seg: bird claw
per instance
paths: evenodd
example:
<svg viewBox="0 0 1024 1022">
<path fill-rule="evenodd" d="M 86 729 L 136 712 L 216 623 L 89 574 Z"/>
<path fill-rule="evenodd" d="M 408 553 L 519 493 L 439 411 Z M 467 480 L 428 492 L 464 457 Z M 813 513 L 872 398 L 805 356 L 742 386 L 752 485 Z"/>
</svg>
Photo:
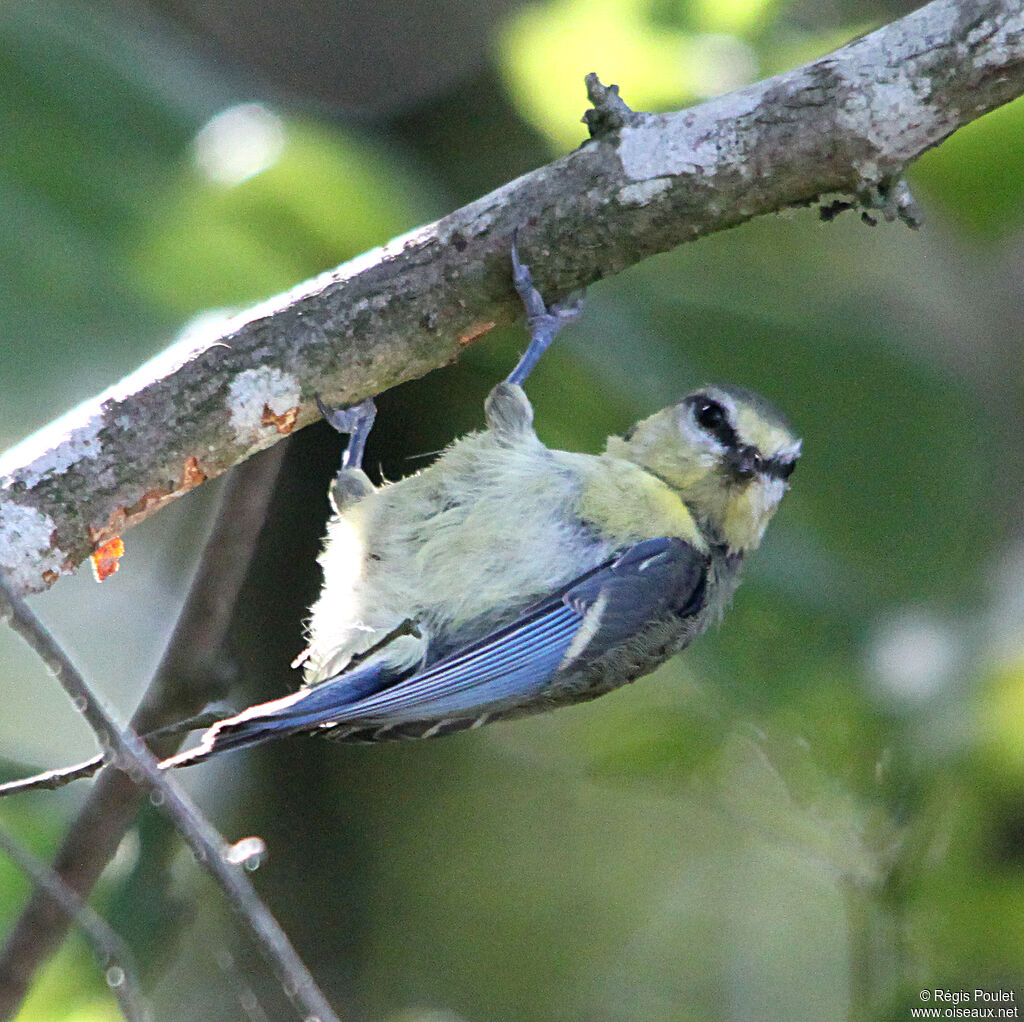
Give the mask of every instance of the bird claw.
<svg viewBox="0 0 1024 1022">
<path fill-rule="evenodd" d="M 542 296 L 534 284 L 529 267 L 520 260 L 517 247 L 518 233 L 517 228 L 513 233 L 511 250 L 513 283 L 523 305 L 531 337 L 529 347 L 519 363 L 508 377 L 506 382 L 521 385 L 562 327 L 578 318 L 583 308 L 583 294 L 575 291 L 562 301 L 546 305 Z"/>
<path fill-rule="evenodd" d="M 349 435 L 349 441 L 342 459 L 342 469 L 360 468 L 366 441 L 372 429 L 376 415 L 376 407 L 372 398 L 367 398 L 357 404 L 344 409 L 334 408 L 324 403 L 317 393 L 314 399 L 325 420 L 338 432 Z"/>
<path fill-rule="evenodd" d="M 584 306 L 585 296 L 581 290 L 570 294 L 564 301 L 552 303 L 548 308 L 549 314 L 555 317 L 563 324 L 576 320 L 580 315 Z"/>
<path fill-rule="evenodd" d="M 368 433 L 376 414 L 376 407 L 372 398 L 368 398 L 357 404 L 346 408 L 336 408 L 326 404 L 318 394 L 314 395 L 317 406 L 323 417 L 337 432 L 350 435 L 359 432 L 362 428 Z"/>
</svg>

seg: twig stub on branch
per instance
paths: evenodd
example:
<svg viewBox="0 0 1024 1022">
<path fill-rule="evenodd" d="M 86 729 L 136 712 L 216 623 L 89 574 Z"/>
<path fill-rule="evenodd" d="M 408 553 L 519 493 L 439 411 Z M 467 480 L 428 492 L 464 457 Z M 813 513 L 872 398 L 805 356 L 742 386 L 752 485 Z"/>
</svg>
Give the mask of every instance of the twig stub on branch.
<svg viewBox="0 0 1024 1022">
<path fill-rule="evenodd" d="M 643 114 L 633 111 L 620 96 L 618 84 L 612 84 L 606 87 L 600 81 L 596 73 L 590 72 L 585 77 L 588 98 L 594 106 L 584 113 L 582 120 L 587 126 L 591 138 L 597 138 L 615 132 L 628 125 L 637 125 L 643 118 Z"/>
</svg>

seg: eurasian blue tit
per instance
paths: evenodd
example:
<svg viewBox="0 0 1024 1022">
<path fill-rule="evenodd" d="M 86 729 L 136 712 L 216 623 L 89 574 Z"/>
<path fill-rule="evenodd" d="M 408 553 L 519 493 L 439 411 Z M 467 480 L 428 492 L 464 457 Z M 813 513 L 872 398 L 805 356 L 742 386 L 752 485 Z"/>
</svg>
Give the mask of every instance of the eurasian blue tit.
<svg viewBox="0 0 1024 1022">
<path fill-rule="evenodd" d="M 608 441 L 603 454 L 591 455 L 548 449 L 533 432 L 533 410 L 521 384 L 562 325 L 579 313 L 579 303 L 547 308 L 513 247 L 513 276 L 533 336 L 526 353 L 509 377 L 494 388 L 485 402 L 487 429 L 455 441 L 428 469 L 376 488 L 361 468 L 363 448 L 375 415 L 372 402 L 324 415 L 351 438 L 332 491 L 335 508 L 320 557 L 324 587 L 309 616 L 304 688 L 287 696 L 249 708 L 209 728 L 196 748 L 167 761 L 173 766 L 302 731 L 359 741 L 436 736 L 595 698 L 649 672 L 687 645 L 721 615 L 733 595 L 744 558 L 757 547 L 787 487 L 802 445 L 784 418 L 763 399 L 739 387 L 704 386 Z"/>
</svg>

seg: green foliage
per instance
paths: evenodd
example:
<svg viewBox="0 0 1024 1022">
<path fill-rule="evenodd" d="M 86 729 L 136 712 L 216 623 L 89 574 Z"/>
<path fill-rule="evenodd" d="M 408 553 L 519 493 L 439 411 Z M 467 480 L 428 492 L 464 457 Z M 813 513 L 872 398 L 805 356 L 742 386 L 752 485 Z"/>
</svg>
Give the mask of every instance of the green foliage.
<svg viewBox="0 0 1024 1022">
<path fill-rule="evenodd" d="M 43 972 L 18 1018 L 20 1022 L 114 1022 L 121 1017 L 115 999 L 103 981 L 103 967 L 81 936 L 76 933 Z M 33 855 L 42 860 L 50 858 L 71 818 L 73 806 L 70 799 L 45 793 L 27 796 L 4 805 L 3 824 Z M 0 932 L 7 933 L 31 889 L 30 882 L 13 863 L 0 854 Z"/>
<path fill-rule="evenodd" d="M 143 288 L 156 302 L 183 316 L 203 308 L 251 303 L 290 286 L 394 236 L 413 224 L 422 210 L 421 188 L 392 152 L 314 122 L 284 120 L 280 122 L 281 150 L 265 170 L 236 184 L 217 180 L 203 173 L 190 152 L 164 194 L 154 199 L 161 212 L 146 223 L 134 252 L 133 265 Z"/>
<path fill-rule="evenodd" d="M 749 83 L 757 78 L 757 55 L 740 34 L 754 29 L 772 6 L 771 2 L 682 5 L 640 4 L 630 0 L 560 0 L 552 4 L 527 6 L 508 22 L 501 44 L 503 70 L 523 114 L 558 146 L 568 148 L 578 144 L 585 133 L 579 125 L 582 94 L 580 69 L 597 71 L 604 82 L 628 83 L 623 95 L 635 110 L 668 109 Z"/>
<path fill-rule="evenodd" d="M 997 241 L 1012 238 L 1019 230 L 1024 219 L 1024 155 L 1018 142 L 1024 129 L 1024 101 L 1016 100 L 994 111 L 958 132 L 940 147 L 926 154 L 915 169 L 914 177 L 923 195 L 933 198 L 945 217 L 979 240 Z"/>
<path fill-rule="evenodd" d="M 541 437 L 553 445 L 586 450 L 706 379 L 745 383 L 775 400 L 806 439 L 794 486 L 721 627 L 652 677 L 586 706 L 428 744 L 327 750 L 305 742 L 190 773 L 236 835 L 260 832 L 271 851 L 256 880 L 327 988 L 371 1019 L 658 1020 L 904 1018 L 923 987 L 1010 989 L 1024 984 L 1022 593 L 1017 565 L 1021 482 L 1017 270 L 1024 192 L 1017 102 L 957 134 L 911 170 L 927 219 L 923 231 L 863 226 L 852 213 L 823 225 L 811 210 L 763 220 L 652 260 L 592 289 L 584 314 L 529 381 Z M 11 442 L 159 351 L 188 318 L 214 307 L 241 306 L 289 287 L 468 199 L 457 182 L 500 181 L 522 167 L 580 142 L 584 72 L 595 70 L 638 109 L 673 107 L 810 58 L 867 28 L 864 6 L 758 2 L 559 0 L 524 8 L 497 25 L 491 76 L 388 122 L 351 124 L 258 95 L 169 34 L 89 6 L 7 3 L 0 14 L 0 323 L 2 442 Z M 235 941 L 215 899 L 150 810 L 95 899 L 134 946 L 162 1017 L 239 1017 L 216 952 Z M 38 603 L 126 718 L 156 659 L 201 536 L 201 504 L 187 500 L 130 535 L 126 567 L 101 589 L 73 578 Z M 384 396 L 372 453 L 391 477 L 419 467 L 418 457 L 482 422 L 481 398 L 522 349 L 522 333 L 504 330 L 474 346 L 456 366 Z M 93 751 L 85 728 L 19 646 L 0 636 L 6 681 L 0 753 L 53 766 Z M 24 1019 L 97 1020 L 118 1017 L 99 970 L 81 941 L 70 944 L 36 987 Z M 54 848 L 76 802 L 72 792 L 4 803 L 4 817 L 40 855 Z M 275 541 L 273 590 L 248 597 L 246 614 L 276 610 L 294 565 L 291 534 Z M 28 892 L 26 880 L 0 860 L 0 923 L 9 927 Z M 250 165 L 233 163 L 241 143 L 203 148 L 234 122 L 260 143 Z M 272 620 L 249 643 L 281 633 L 298 653 L 299 622 Z M 289 531 L 320 497 L 326 478 L 289 506 Z M 520 122 L 494 128 L 499 99 Z"/>
</svg>

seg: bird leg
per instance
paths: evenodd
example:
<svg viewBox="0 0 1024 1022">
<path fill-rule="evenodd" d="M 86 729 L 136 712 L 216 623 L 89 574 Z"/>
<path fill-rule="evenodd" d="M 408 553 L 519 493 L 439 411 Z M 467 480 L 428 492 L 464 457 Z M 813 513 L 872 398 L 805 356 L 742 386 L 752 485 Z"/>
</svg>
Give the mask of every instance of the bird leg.
<svg viewBox="0 0 1024 1022">
<path fill-rule="evenodd" d="M 566 303 L 554 303 L 550 306 L 546 306 L 543 298 L 535 286 L 528 266 L 520 262 L 514 236 L 511 251 L 514 285 L 524 307 L 531 336 L 528 348 L 505 382 L 521 386 L 562 327 L 577 318 L 582 310 L 583 295 L 570 296 Z"/>
<path fill-rule="evenodd" d="M 373 484 L 362 469 L 362 462 L 366 442 L 374 424 L 376 408 L 372 398 L 368 398 L 358 404 L 346 409 L 334 409 L 324 403 L 317 394 L 316 402 L 325 420 L 336 430 L 349 436 L 349 441 L 343 454 L 341 466 L 330 488 L 330 497 L 335 510 L 338 514 L 347 506 L 374 491 Z"/>
</svg>

